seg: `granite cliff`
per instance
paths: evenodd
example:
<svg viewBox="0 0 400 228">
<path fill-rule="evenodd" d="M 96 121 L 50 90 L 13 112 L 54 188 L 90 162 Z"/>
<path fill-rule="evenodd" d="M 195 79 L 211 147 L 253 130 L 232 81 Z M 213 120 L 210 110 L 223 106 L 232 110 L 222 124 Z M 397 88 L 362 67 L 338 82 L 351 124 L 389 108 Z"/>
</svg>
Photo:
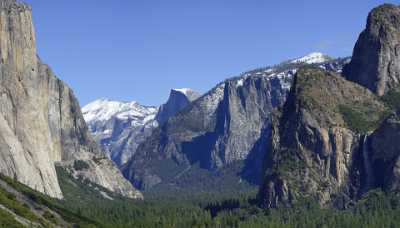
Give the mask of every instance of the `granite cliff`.
<svg viewBox="0 0 400 228">
<path fill-rule="evenodd" d="M 365 30 L 361 33 L 354 48 L 352 60 L 344 69 L 344 75 L 350 80 L 358 83 L 364 86 L 380 96 L 382 96 L 392 89 L 398 88 L 400 81 L 400 7 L 392 4 L 384 4 L 372 10 L 368 17 Z"/>
<path fill-rule="evenodd" d="M 369 189 L 367 176 L 369 164 L 367 153 L 366 143 L 369 132 L 375 130 L 388 114 L 390 110 L 374 94 L 359 85 L 346 80 L 339 75 L 318 69 L 307 68 L 301 70 L 296 74 L 294 83 L 287 101 L 281 113 L 277 112 L 274 116 L 270 148 L 265 160 L 264 182 L 260 190 L 260 197 L 266 207 L 290 206 L 302 199 L 309 198 L 316 201 L 322 206 L 326 206 L 341 200 L 347 203 L 357 199 L 364 193 L 365 189 Z M 339 205 L 343 208 L 347 205 Z"/>
<path fill-rule="evenodd" d="M 274 66 L 254 70 L 222 82 L 207 93 L 194 101 L 181 111 L 153 131 L 152 135 L 139 145 L 136 153 L 122 169 L 125 176 L 137 187 L 144 190 L 149 190 L 156 186 L 166 186 L 170 188 L 184 190 L 190 189 L 191 192 L 201 191 L 206 185 L 213 182 L 218 183 L 206 188 L 210 191 L 215 187 L 219 189 L 238 189 L 245 183 L 257 184 L 261 183 L 262 159 L 265 154 L 271 127 L 271 112 L 285 102 L 294 75 L 298 68 L 305 65 L 315 65 L 326 70 L 340 71 L 347 60 L 343 59 L 333 60 L 319 53 L 313 53 L 310 55 Z M 194 183 L 196 179 L 205 180 L 198 186 Z"/>
<path fill-rule="evenodd" d="M 114 101 L 107 99 L 99 99 L 83 107 L 83 115 L 95 139 L 103 148 L 107 153 L 108 157 L 112 159 L 121 168 L 135 153 L 139 144 L 145 141 L 151 134 L 154 129 L 163 124 L 170 118 L 186 108 L 189 104 L 200 96 L 198 93 L 190 89 L 185 88 L 183 89 L 172 89 L 170 93 L 168 101 L 159 108 L 151 106 L 143 106 L 136 102 L 126 102 Z"/>
<path fill-rule="evenodd" d="M 303 69 L 297 73 L 290 95 L 282 111 L 275 114 L 269 151 L 264 163 L 264 181 L 259 193 L 260 202 L 267 207 L 291 206 L 304 199 L 310 199 L 317 202 L 322 206 L 332 206 L 340 208 L 346 208 L 372 190 L 379 189 L 388 192 L 400 190 L 399 159 L 400 154 L 399 139 L 399 120 L 400 94 L 398 89 L 400 76 L 399 42 L 400 36 L 400 6 L 385 4 L 372 10 L 368 17 L 366 29 L 362 32 L 355 46 L 352 58 L 349 64 L 344 67 L 343 76 L 315 69 Z"/>
<path fill-rule="evenodd" d="M 112 162 L 105 158 L 104 154 L 92 138 L 83 119 L 79 105 L 71 89 L 54 75 L 50 68 L 41 61 L 37 54 L 35 40 L 35 32 L 33 27 L 31 9 L 28 5 L 11 0 L 0 1 L 0 142 L 0 172 L 17 180 L 37 190 L 53 197 L 59 198 L 63 197 L 56 175 L 55 165 L 61 165 L 78 178 L 87 179 L 111 190 L 133 198 L 142 196 L 124 178 Z M 86 164 L 77 168 L 76 164 Z"/>
</svg>

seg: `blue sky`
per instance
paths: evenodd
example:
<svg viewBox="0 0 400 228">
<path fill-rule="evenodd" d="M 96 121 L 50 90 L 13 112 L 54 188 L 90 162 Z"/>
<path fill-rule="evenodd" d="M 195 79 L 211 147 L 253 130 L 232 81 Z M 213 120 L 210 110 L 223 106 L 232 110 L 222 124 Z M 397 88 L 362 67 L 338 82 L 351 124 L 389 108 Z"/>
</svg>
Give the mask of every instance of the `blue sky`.
<svg viewBox="0 0 400 228">
<path fill-rule="evenodd" d="M 258 67 L 274 64 L 315 51 L 320 51 L 335 57 L 350 55 L 358 35 L 364 27 L 368 12 L 374 7 L 385 2 L 377 0 L 339 0 L 331 1 L 309 0 L 245 0 L 122 0 L 71 0 L 65 1 L 43 0 L 24 0 L 32 5 L 39 54 L 44 61 L 50 65 L 57 75 L 73 88 L 82 105 L 101 97 L 105 97 L 126 101 L 135 100 L 146 105 L 159 105 L 166 100 L 171 88 L 189 87 L 201 92 L 205 92 L 224 79 Z"/>
</svg>

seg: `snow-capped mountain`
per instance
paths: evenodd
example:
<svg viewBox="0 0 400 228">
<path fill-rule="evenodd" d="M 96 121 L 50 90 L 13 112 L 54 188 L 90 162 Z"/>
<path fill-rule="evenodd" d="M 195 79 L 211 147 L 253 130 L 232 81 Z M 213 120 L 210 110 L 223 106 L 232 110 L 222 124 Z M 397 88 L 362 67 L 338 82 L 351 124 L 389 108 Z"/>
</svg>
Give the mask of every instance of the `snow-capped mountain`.
<svg viewBox="0 0 400 228">
<path fill-rule="evenodd" d="M 135 101 L 127 102 L 114 101 L 109 99 L 101 99 L 94 101 L 83 107 L 82 111 L 89 128 L 97 142 L 101 145 L 108 155 L 118 166 L 122 166 L 135 152 L 138 145 L 142 142 L 151 134 L 152 130 L 186 107 L 192 101 L 201 95 L 189 88 L 172 89 L 168 101 L 159 108 L 151 106 L 144 106 Z"/>
<path fill-rule="evenodd" d="M 319 52 L 314 52 L 305 56 L 295 59 L 291 60 L 291 63 L 298 63 L 315 64 L 322 63 L 326 62 L 330 60 L 332 60 L 332 58 Z"/>
<path fill-rule="evenodd" d="M 194 89 L 188 88 L 182 88 L 178 89 L 172 89 L 172 91 L 176 92 L 181 93 L 186 96 L 188 100 L 192 101 L 198 98 L 201 95 L 198 92 L 193 90 Z"/>
<path fill-rule="evenodd" d="M 201 191 L 204 186 L 200 185 L 193 188 L 193 183 L 189 185 L 186 181 L 192 179 L 196 179 L 196 167 L 201 166 L 203 174 L 208 173 L 210 181 L 215 177 L 219 187 L 224 185 L 224 179 L 219 179 L 221 170 L 233 164 L 237 164 L 240 170 L 233 170 L 230 174 L 229 180 L 237 179 L 236 183 L 243 183 L 239 180 L 246 180 L 251 183 L 260 183 L 262 163 L 271 129 L 271 114 L 274 109 L 283 105 L 291 87 L 294 76 L 299 68 L 307 66 L 317 67 L 331 71 L 340 72 L 350 58 L 332 60 L 332 59 L 322 54 L 313 53 L 304 57 L 287 61 L 277 65 L 258 69 L 244 73 L 239 76 L 228 79 L 220 83 L 205 94 L 194 101 L 178 115 L 172 116 L 162 127 L 158 129 L 138 147 L 137 152 L 122 169 L 125 176 L 137 187 L 143 190 L 149 190 L 153 188 L 195 189 Z M 163 170 L 169 170 L 172 174 L 166 176 Z M 185 178 L 179 179 L 184 174 Z"/>
<path fill-rule="evenodd" d="M 133 124 L 138 125 L 142 125 L 154 119 L 155 113 L 159 110 L 155 107 L 141 106 L 137 101 L 129 102 L 123 102 L 110 100 L 103 98 L 90 103 L 84 107 L 83 107 L 82 111 L 85 116 L 85 120 L 88 122 L 99 121 L 107 121 L 113 117 L 124 120 L 129 119 L 134 119 Z"/>
<path fill-rule="evenodd" d="M 138 146 L 148 138 L 157 126 L 164 124 L 168 119 L 185 109 L 188 105 L 199 98 L 200 94 L 188 88 L 172 89 L 168 101 L 159 107 L 150 107 L 141 105 L 136 102 L 122 102 L 105 99 L 97 100 L 87 105 L 83 109 L 84 117 L 97 142 L 101 144 L 111 159 L 120 167 L 128 161 L 136 151 Z M 270 93 L 283 94 L 279 96 L 275 95 L 271 95 L 271 101 L 273 106 L 280 104 L 289 90 L 293 76 L 299 67 L 306 65 L 315 65 L 328 70 L 341 71 L 342 66 L 346 60 L 333 60 L 329 57 L 321 53 L 312 53 L 303 57 L 287 61 L 275 66 L 257 69 L 243 74 L 241 76 L 229 79 L 221 83 L 209 92 L 201 97 L 201 101 L 196 102 L 204 112 L 203 120 L 206 122 L 212 118 L 224 97 L 225 96 L 226 82 L 230 82 L 234 83 L 237 89 L 244 86 L 255 78 L 265 78 L 272 86 Z M 242 158 L 246 157 L 247 152 L 243 149 L 238 156 Z"/>
<path fill-rule="evenodd" d="M 158 123 L 154 120 L 158 111 L 158 107 L 144 106 L 134 101 L 132 102 L 123 102 L 106 99 L 99 99 L 83 107 L 82 111 L 89 128 L 97 142 L 101 144 L 109 157 L 118 165 L 121 165 L 127 161 L 133 153 L 133 152 L 122 153 L 121 148 L 124 145 L 131 143 L 128 139 L 130 136 L 136 138 L 135 145 L 144 140 L 144 136 L 150 134 L 152 129 L 156 127 Z"/>
</svg>

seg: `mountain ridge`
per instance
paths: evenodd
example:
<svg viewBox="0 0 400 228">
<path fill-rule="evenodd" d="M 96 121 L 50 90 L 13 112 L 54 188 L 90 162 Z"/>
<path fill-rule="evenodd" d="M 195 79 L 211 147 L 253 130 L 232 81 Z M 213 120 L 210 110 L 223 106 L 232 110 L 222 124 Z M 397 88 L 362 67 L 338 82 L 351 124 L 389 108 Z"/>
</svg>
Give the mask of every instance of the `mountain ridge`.
<svg viewBox="0 0 400 228">
<path fill-rule="evenodd" d="M 375 129 L 387 114 L 389 110 L 377 97 L 365 88 L 355 83 L 345 80 L 342 76 L 317 69 L 303 69 L 296 74 L 294 84 L 281 116 L 274 121 L 269 153 L 265 159 L 265 181 L 259 191 L 266 207 L 290 206 L 305 197 L 310 197 L 322 206 L 326 206 L 341 197 L 349 201 L 357 199 L 362 193 L 365 183 L 365 168 L 362 162 L 363 136 L 368 132 Z M 363 124 L 357 125 L 355 120 L 348 118 L 351 114 L 357 112 Z"/>
<path fill-rule="evenodd" d="M 282 104 L 289 90 L 292 78 L 298 67 L 304 66 L 304 62 L 296 63 L 287 61 L 272 67 L 262 68 L 244 73 L 240 76 L 227 79 L 222 82 L 193 102 L 184 110 L 167 121 L 165 125 L 158 127 L 139 147 L 138 152 L 122 169 L 125 176 L 133 182 L 135 186 L 147 191 L 163 182 L 163 171 L 157 171 L 157 164 L 163 160 L 166 164 L 170 164 L 169 168 L 176 171 L 169 171 L 173 173 L 188 169 L 198 161 L 201 168 L 213 173 L 235 161 L 242 161 L 245 167 L 235 171 L 241 175 L 247 176 L 248 181 L 257 183 L 258 173 L 261 173 L 261 162 L 264 153 L 262 149 L 267 141 L 262 137 L 269 134 L 269 112 Z M 329 60 L 317 66 L 328 70 L 341 71 L 341 67 L 348 62 L 348 58 L 333 60 Z M 169 179 L 164 184 L 171 182 L 181 186 L 177 179 Z M 235 141 L 232 137 L 238 137 Z M 232 149 L 232 153 L 226 152 Z"/>
<path fill-rule="evenodd" d="M 159 107 L 153 106 L 144 106 L 135 101 L 127 102 L 122 102 L 104 98 L 96 100 L 83 107 L 83 114 L 85 119 L 88 124 L 90 129 L 96 140 L 103 148 L 111 159 L 120 167 L 126 163 L 135 153 L 138 144 L 146 139 L 151 133 L 153 129 L 162 124 L 172 116 L 184 109 L 190 102 L 200 96 L 198 93 L 191 89 L 184 88 L 182 89 L 171 89 L 168 101 Z"/>
<path fill-rule="evenodd" d="M 375 8 L 369 13 L 366 28 L 360 35 L 355 45 L 351 61 L 345 66 L 341 75 L 333 75 L 329 72 L 313 69 L 303 69 L 296 74 L 293 88 L 282 112 L 274 121 L 270 152 L 265 159 L 263 184 L 259 192 L 259 202 L 268 208 L 291 207 L 304 199 L 316 202 L 322 207 L 329 207 L 347 209 L 374 190 L 379 189 L 388 194 L 399 191 L 400 185 L 399 166 L 400 148 L 398 144 L 400 98 L 398 88 L 398 77 L 400 73 L 398 53 L 396 47 L 400 39 L 400 6 L 385 4 Z"/>
</svg>

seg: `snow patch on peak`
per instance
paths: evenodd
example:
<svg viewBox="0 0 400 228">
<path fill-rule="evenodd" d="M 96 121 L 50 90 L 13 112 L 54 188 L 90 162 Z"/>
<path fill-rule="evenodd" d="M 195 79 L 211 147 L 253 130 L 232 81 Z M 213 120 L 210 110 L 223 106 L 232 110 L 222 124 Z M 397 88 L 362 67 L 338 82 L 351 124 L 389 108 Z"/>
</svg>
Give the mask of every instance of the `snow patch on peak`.
<svg viewBox="0 0 400 228">
<path fill-rule="evenodd" d="M 327 61 L 330 60 L 330 57 L 327 56 L 322 53 L 318 52 L 314 52 L 300 58 L 295 59 L 290 62 L 293 63 L 304 63 L 311 64 L 322 63 Z"/>
<path fill-rule="evenodd" d="M 189 101 L 193 101 L 200 97 L 201 95 L 201 94 L 197 92 L 192 89 L 188 88 L 183 88 L 179 89 L 172 89 L 172 91 L 179 93 L 180 93 L 186 96 L 187 99 L 189 99 Z"/>
<path fill-rule="evenodd" d="M 115 101 L 105 98 L 103 98 L 90 103 L 82 108 L 82 112 L 85 120 L 89 123 L 93 121 L 106 121 L 114 117 L 121 119 L 125 119 L 141 117 L 145 117 L 156 112 L 158 108 L 154 107 L 148 107 L 140 105 L 138 102 L 134 101 L 130 102 L 125 102 Z"/>
<path fill-rule="evenodd" d="M 238 80 L 236 84 L 236 87 L 241 87 L 245 84 L 244 83 L 245 78 L 242 78 Z"/>
<path fill-rule="evenodd" d="M 182 88 L 178 89 L 173 89 L 171 90 L 176 91 L 182 93 L 186 95 L 189 93 L 194 92 L 192 89 L 188 88 Z"/>
</svg>

